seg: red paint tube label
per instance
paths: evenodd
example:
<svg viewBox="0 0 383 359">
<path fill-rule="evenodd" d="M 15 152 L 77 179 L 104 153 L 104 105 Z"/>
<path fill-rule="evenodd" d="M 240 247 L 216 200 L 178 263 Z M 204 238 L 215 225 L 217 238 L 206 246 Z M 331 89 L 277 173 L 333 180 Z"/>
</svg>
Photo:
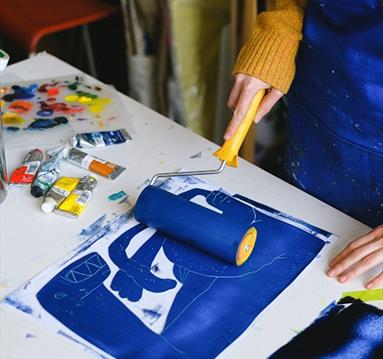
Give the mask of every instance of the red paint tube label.
<svg viewBox="0 0 383 359">
<path fill-rule="evenodd" d="M 10 185 L 30 185 L 33 181 L 38 170 L 40 163 L 39 161 L 35 161 L 33 162 L 29 162 L 28 164 L 21 166 L 15 170 L 12 174 L 10 178 Z"/>
</svg>

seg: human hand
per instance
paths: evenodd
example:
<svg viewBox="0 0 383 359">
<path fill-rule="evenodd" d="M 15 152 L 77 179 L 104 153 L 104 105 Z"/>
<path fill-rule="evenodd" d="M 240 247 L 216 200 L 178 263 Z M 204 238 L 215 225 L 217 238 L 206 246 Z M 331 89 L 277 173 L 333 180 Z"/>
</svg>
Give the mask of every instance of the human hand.
<svg viewBox="0 0 383 359">
<path fill-rule="evenodd" d="M 234 113 L 233 117 L 228 126 L 224 135 L 224 139 L 227 140 L 231 138 L 244 118 L 248 110 L 255 95 L 262 89 L 266 89 L 267 91 L 259 106 L 259 107 L 253 122 L 257 123 L 270 111 L 275 104 L 283 95 L 281 91 L 272 87 L 263 81 L 255 77 L 242 73 L 240 73 L 235 76 L 235 81 L 229 97 L 227 105 Z"/>
<path fill-rule="evenodd" d="M 342 283 L 347 281 L 355 277 L 377 265 L 383 265 L 383 225 L 380 225 L 365 235 L 353 241 L 346 247 L 335 257 L 332 260 L 329 265 L 330 269 L 327 273 L 330 277 L 337 277 L 338 281 Z M 383 284 L 383 271 L 366 284 L 367 289 L 375 288 L 382 284 Z"/>
</svg>

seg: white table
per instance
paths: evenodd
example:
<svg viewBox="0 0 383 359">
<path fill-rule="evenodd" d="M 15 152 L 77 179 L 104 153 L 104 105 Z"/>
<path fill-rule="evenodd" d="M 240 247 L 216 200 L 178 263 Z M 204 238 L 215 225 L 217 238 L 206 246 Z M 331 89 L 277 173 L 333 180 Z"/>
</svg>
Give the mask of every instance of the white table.
<svg viewBox="0 0 383 359">
<path fill-rule="evenodd" d="M 128 208 L 128 204 L 119 205 L 106 199 L 108 195 L 123 190 L 130 195 L 130 199 L 133 204 L 140 190 L 139 186 L 154 173 L 175 170 L 181 167 L 189 169 L 216 168 L 219 162 L 211 155 L 218 146 L 176 124 L 125 96 L 121 95 L 134 125 L 134 141 L 123 147 L 116 146 L 103 153 L 102 157 L 125 166 L 127 170 L 115 181 L 100 179 L 94 199 L 79 221 L 68 221 L 54 215 L 48 216 L 41 213 L 39 201 L 24 192 L 10 191 L 6 200 L 0 208 L 1 264 L 1 299 L 25 282 L 80 244 L 78 234 L 105 213 L 120 213 Z M 350 240 L 366 232 L 367 227 L 244 160 L 240 160 L 239 169 L 226 168 L 223 173 L 205 179 L 229 190 L 236 191 L 255 200 L 271 206 L 338 235 L 339 240 L 327 247 L 321 258 L 314 261 L 309 270 L 295 282 L 270 306 L 266 316 L 252 325 L 250 329 L 221 354 L 221 358 L 263 358 L 274 351 L 295 335 L 292 328 L 305 328 L 327 304 L 340 298 L 343 291 L 364 289 L 362 285 L 376 270 L 370 272 L 346 285 L 341 285 L 324 274 L 329 259 Z M 1 308 L 1 328 L 0 357 L 6 359 L 35 358 L 87 358 L 92 356 L 66 339 L 50 332 L 21 313 L 2 303 Z M 79 71 L 49 54 L 42 54 L 35 57 L 10 66 L 3 77 L 4 82 L 17 79 L 26 80 L 70 75 Z M 26 150 L 13 150 L 6 153 L 9 174 L 25 157 Z M 87 172 L 65 163 L 63 171 L 67 175 L 80 176 Z M 190 158 L 201 150 L 201 158 Z"/>
</svg>

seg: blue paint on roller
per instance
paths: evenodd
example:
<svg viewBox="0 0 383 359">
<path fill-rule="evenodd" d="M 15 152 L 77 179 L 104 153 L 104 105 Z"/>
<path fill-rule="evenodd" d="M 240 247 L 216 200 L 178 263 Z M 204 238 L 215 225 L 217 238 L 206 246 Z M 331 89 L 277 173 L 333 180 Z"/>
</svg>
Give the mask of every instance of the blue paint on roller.
<svg viewBox="0 0 383 359">
<path fill-rule="evenodd" d="M 239 202 L 225 194 L 217 192 L 215 202 L 221 201 L 223 205 L 228 198 L 230 205 L 225 207 L 231 211 L 225 211 L 221 214 L 190 201 L 186 198 L 171 193 L 154 186 L 147 186 L 139 196 L 135 209 L 135 216 L 137 220 L 173 237 L 183 241 L 231 263 L 236 263 L 236 258 L 237 250 L 242 239 L 250 227 L 252 227 L 252 221 L 249 221 L 249 215 L 243 216 L 241 212 L 234 211 Z M 253 214 L 250 207 L 247 208 L 251 218 Z M 204 193 L 200 189 L 198 194 Z M 195 190 L 191 195 L 197 194 Z M 214 194 L 209 197 L 213 198 Z"/>
<path fill-rule="evenodd" d="M 100 253 L 93 251 L 85 255 L 80 251 L 73 261 L 47 282 L 37 294 L 37 300 L 54 317 L 78 335 L 107 353 L 117 358 L 213 358 L 234 341 L 254 320 L 298 275 L 318 253 L 325 243 L 317 236 L 257 210 L 220 191 L 209 191 L 196 188 L 181 194 L 183 200 L 190 200 L 197 196 L 204 196 L 209 205 L 243 224 L 252 225 L 255 221 L 260 234 L 253 254 L 242 267 L 231 265 L 188 244 L 157 232 L 150 236 L 131 256 L 127 255 L 130 243 L 148 229 L 144 224 L 138 224 L 128 229 L 109 244 L 109 238 L 105 238 L 109 251 Z M 173 272 L 178 281 L 182 283 L 171 306 L 164 328 L 159 335 L 153 331 L 126 307 L 127 300 L 134 303 L 143 296 L 143 291 L 155 293 L 161 306 L 161 295 L 174 288 L 175 281 L 169 278 L 156 277 L 156 271 L 151 269 L 158 263 L 156 257 L 161 249 L 172 264 Z M 119 269 L 113 273 L 106 260 L 107 256 Z M 207 231 L 211 229 L 201 221 L 199 225 Z M 185 214 L 175 212 L 176 219 Z M 157 207 L 158 212 L 164 211 L 164 207 Z M 60 292 L 60 299 L 54 297 Z"/>
</svg>

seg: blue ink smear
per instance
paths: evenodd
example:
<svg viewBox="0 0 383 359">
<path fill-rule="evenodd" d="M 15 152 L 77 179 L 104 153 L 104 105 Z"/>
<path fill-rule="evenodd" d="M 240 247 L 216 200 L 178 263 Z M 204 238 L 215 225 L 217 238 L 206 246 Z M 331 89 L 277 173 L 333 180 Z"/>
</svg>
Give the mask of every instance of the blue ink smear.
<svg viewBox="0 0 383 359">
<path fill-rule="evenodd" d="M 20 129 L 19 127 L 9 126 L 10 127 L 5 127 L 5 129 L 9 132 L 16 132 L 20 130 Z"/>
<path fill-rule="evenodd" d="M 37 118 L 25 129 L 30 130 L 42 130 L 52 128 L 63 124 L 67 124 L 68 122 L 67 118 L 65 117 L 56 117 L 52 119 Z"/>
<path fill-rule="evenodd" d="M 32 84 L 27 87 L 24 87 L 16 85 L 12 86 L 12 91 L 13 89 L 14 93 L 3 95 L 2 99 L 7 102 L 11 102 L 18 99 L 30 99 L 34 97 L 35 96 L 35 92 L 37 88 L 37 84 Z"/>
<path fill-rule="evenodd" d="M 28 305 L 23 304 L 14 299 L 10 298 L 11 297 L 6 297 L 4 300 L 4 302 L 14 307 L 27 314 L 33 314 L 33 312 L 32 308 Z"/>
<path fill-rule="evenodd" d="M 38 116 L 47 117 L 52 115 L 54 111 L 51 109 L 47 109 L 43 110 L 39 110 L 37 113 Z"/>
<path fill-rule="evenodd" d="M 105 352 L 117 358 L 214 358 L 244 332 L 254 320 L 303 270 L 315 257 L 324 246 L 324 242 L 314 234 L 288 224 L 272 216 L 256 210 L 252 207 L 230 196 L 197 188 L 180 194 L 189 200 L 202 194 L 210 205 L 236 220 L 253 222 L 255 215 L 258 221 L 256 225 L 259 234 L 253 254 L 242 267 L 231 265 L 175 239 L 156 232 L 129 258 L 126 250 L 134 239 L 148 228 L 141 223 L 126 231 L 109 244 L 107 253 L 91 252 L 85 255 L 81 253 L 95 242 L 88 242 L 72 258 L 73 262 L 65 266 L 37 293 L 36 298 L 45 310 L 76 334 Z M 156 257 L 161 249 L 173 266 L 173 275 L 182 283 L 169 311 L 163 331 L 159 334 L 155 333 L 125 306 L 126 300 L 133 303 L 141 299 L 144 290 L 160 295 L 175 287 L 177 283 L 173 279 L 157 277 L 154 269 Z M 101 238 L 128 220 L 130 213 L 118 218 L 118 223 L 108 224 L 92 238 Z M 66 293 L 67 297 L 59 300 L 54 296 L 58 293 Z M 112 261 L 117 270 L 112 272 L 107 262 Z M 147 311 L 148 315 L 157 315 Z"/>
<path fill-rule="evenodd" d="M 309 358 L 321 358 L 336 359 L 350 358 L 354 359 L 377 358 L 383 358 L 383 311 L 377 308 L 359 301 L 355 301 L 352 305 L 346 306 L 333 303 L 322 312 L 319 318 L 314 321 L 310 326 L 296 336 L 287 344 L 271 355 L 270 359 Z"/>
<path fill-rule="evenodd" d="M 159 319 L 162 315 L 159 311 L 154 310 L 150 309 L 143 309 L 142 311 L 145 317 L 148 317 L 152 319 L 152 324 Z"/>
<path fill-rule="evenodd" d="M 25 336 L 26 339 L 35 338 L 37 338 L 37 336 L 33 334 L 27 333 Z"/>
<path fill-rule="evenodd" d="M 115 201 L 127 196 L 127 195 L 124 191 L 121 191 L 117 192 L 107 197 L 111 201 Z"/>
<path fill-rule="evenodd" d="M 81 230 L 79 236 L 81 239 L 85 239 L 89 238 L 93 236 L 103 228 L 107 219 L 107 215 L 105 214 L 99 218 L 89 226 L 86 228 Z"/>
</svg>

